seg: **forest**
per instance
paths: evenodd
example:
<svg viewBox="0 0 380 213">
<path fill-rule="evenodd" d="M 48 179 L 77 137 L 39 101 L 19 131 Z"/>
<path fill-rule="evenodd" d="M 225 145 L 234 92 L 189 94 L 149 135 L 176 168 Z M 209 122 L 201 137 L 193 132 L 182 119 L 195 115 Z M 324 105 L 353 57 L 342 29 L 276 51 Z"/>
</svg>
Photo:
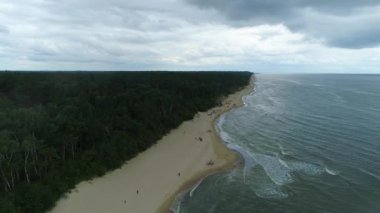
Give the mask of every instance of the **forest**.
<svg viewBox="0 0 380 213">
<path fill-rule="evenodd" d="M 220 103 L 223 97 L 247 85 L 252 74 L 248 72 L 0 72 L 0 212 L 25 212 L 29 213 L 45 212 L 53 207 L 56 201 L 81 181 L 104 175 L 108 171 L 115 169 L 152 145 L 171 130 L 186 120 L 192 119 L 198 111 L 204 111 Z"/>
</svg>

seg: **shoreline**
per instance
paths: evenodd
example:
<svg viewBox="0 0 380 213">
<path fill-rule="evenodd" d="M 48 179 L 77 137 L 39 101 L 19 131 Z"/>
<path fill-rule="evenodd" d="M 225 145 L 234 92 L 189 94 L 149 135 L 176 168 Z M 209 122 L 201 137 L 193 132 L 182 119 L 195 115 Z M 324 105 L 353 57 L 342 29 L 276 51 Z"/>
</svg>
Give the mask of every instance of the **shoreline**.
<svg viewBox="0 0 380 213">
<path fill-rule="evenodd" d="M 255 76 L 253 75 L 251 76 L 249 84 L 242 89 L 234 93 L 229 95 L 222 100 L 222 105 L 224 105 L 232 99 L 237 99 L 238 103 L 233 104 L 232 106 L 225 109 L 216 114 L 211 121 L 212 125 L 213 133 L 212 131 L 213 139 L 213 147 L 217 152 L 220 158 L 224 158 L 226 152 L 233 156 L 233 158 L 225 158 L 226 162 L 225 165 L 221 165 L 218 167 L 214 167 L 197 174 L 194 174 L 192 178 L 182 184 L 178 190 L 170 197 L 158 208 L 157 213 L 170 213 L 174 212 L 171 208 L 181 194 L 189 192 L 196 185 L 200 185 L 203 180 L 210 176 L 221 173 L 227 172 L 235 168 L 238 163 L 239 157 L 239 153 L 235 151 L 228 148 L 221 137 L 216 129 L 216 123 L 221 116 L 226 113 L 234 109 L 244 106 L 244 102 L 243 97 L 250 94 L 254 89 Z M 215 107 L 207 111 L 208 112 L 219 107 Z M 220 152 L 220 149 L 222 149 L 224 153 Z"/>
<path fill-rule="evenodd" d="M 215 121 L 223 114 L 234 108 L 240 107 L 244 104 L 243 97 L 251 92 L 253 88 L 254 76 L 252 76 L 248 85 L 238 91 L 223 98 L 222 105 L 214 107 L 205 112 L 198 112 L 192 120 L 184 122 L 179 126 L 168 133 L 154 145 L 127 162 L 120 168 L 110 172 L 101 177 L 79 183 L 74 189 L 59 200 L 50 212 L 54 213 L 69 212 L 149 212 L 156 212 L 167 213 L 177 195 L 207 176 L 229 170 L 235 166 L 238 154 L 227 147 L 217 133 L 215 127 Z"/>
</svg>

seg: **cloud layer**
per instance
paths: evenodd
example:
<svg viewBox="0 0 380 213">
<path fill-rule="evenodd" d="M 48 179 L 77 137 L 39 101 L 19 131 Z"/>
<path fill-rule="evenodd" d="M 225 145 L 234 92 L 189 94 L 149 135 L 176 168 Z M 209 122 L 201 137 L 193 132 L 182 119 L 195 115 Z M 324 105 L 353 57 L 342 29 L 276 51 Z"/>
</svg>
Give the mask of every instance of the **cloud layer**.
<svg viewBox="0 0 380 213">
<path fill-rule="evenodd" d="M 359 3 L 347 1 L 344 5 L 328 1 L 304 1 L 298 0 L 286 1 L 257 1 L 239 0 L 235 1 L 213 0 L 199 1 L 191 0 L 50 0 L 4 0 L 0 8 L 0 69 L 47 70 L 249 70 L 263 72 L 379 72 L 380 58 L 379 37 L 380 31 L 377 26 L 380 16 L 380 12 L 375 1 L 364 0 Z"/>
<path fill-rule="evenodd" d="M 225 0 L 185 0 L 189 3 L 204 9 L 214 9 L 225 15 L 236 24 L 245 25 L 276 24 L 283 23 L 289 28 L 294 31 L 304 33 L 315 38 L 323 39 L 327 45 L 329 45 L 346 48 L 363 48 L 376 46 L 380 44 L 380 27 L 377 26 L 380 21 L 380 2 L 377 0 L 346 0 L 342 1 L 320 0 L 269 0 L 265 1 L 261 0 L 239 0 L 235 1 Z"/>
</svg>

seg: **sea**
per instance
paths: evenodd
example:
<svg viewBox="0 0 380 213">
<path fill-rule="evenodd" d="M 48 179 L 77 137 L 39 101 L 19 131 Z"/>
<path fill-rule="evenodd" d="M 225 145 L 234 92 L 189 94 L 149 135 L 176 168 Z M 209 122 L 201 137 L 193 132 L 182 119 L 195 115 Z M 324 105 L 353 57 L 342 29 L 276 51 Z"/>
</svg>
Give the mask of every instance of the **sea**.
<svg viewBox="0 0 380 213">
<path fill-rule="evenodd" d="M 215 123 L 220 135 L 229 148 L 239 152 L 243 163 L 231 171 L 225 173 L 209 176 L 181 195 L 174 207 L 175 212 L 186 213 L 324 213 L 380 213 L 380 75 L 336 74 L 263 75 L 256 75 L 255 88 L 250 95 L 244 97 L 245 106 L 227 112 Z"/>
</svg>

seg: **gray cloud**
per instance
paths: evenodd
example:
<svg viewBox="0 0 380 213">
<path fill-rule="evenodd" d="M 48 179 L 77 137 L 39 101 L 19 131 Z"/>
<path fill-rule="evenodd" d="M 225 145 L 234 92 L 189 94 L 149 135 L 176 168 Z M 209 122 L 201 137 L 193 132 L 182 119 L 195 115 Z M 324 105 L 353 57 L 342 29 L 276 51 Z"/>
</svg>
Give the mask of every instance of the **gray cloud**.
<svg viewBox="0 0 380 213">
<path fill-rule="evenodd" d="M 379 0 L 346 0 L 342 1 L 322 0 L 249 0 L 237 0 L 233 1 L 227 0 L 185 0 L 185 1 L 203 8 L 213 8 L 221 11 L 231 18 L 234 19 L 258 18 L 264 21 L 272 20 L 277 22 L 289 19 L 293 19 L 297 15 L 299 11 L 310 8 L 329 13 L 348 14 L 362 7 L 375 6 L 379 5 Z"/>
<path fill-rule="evenodd" d="M 9 31 L 8 27 L 0 25 L 0 33 L 8 34 L 9 32 Z"/>
<path fill-rule="evenodd" d="M 184 0 L 187 2 L 203 9 L 214 9 L 229 18 L 230 24 L 239 26 L 246 25 L 273 24 L 283 23 L 290 29 L 295 32 L 301 32 L 313 38 L 323 40 L 327 45 L 345 48 L 363 48 L 376 46 L 380 44 L 380 28 L 378 23 L 380 23 L 380 2 L 377 0 L 346 0 L 342 1 L 320 0 L 218 0 Z"/>
<path fill-rule="evenodd" d="M 258 70 L 263 69 L 272 71 L 286 66 L 291 67 L 327 67 L 354 66 L 358 68 L 368 67 L 377 72 L 380 62 L 380 48 L 368 48 L 379 44 L 380 31 L 376 24 L 380 22 L 380 7 L 372 7 L 377 2 L 364 0 L 360 1 L 347 1 L 342 5 L 342 1 L 322 0 L 317 1 L 285 0 L 232 0 L 228 1 L 218 0 L 199 1 L 193 0 L 39 0 L 24 0 L 10 1 L 1 2 L 0 13 L 0 69 L 14 69 L 113 70 L 138 69 L 213 70 L 222 69 Z"/>
<path fill-rule="evenodd" d="M 16 66 L 16 61 L 22 61 L 18 64 L 26 64 L 36 62 L 44 62 L 47 67 L 51 64 L 55 64 L 64 62 L 86 67 L 91 67 L 103 64 L 112 68 L 139 63 L 156 63 L 159 55 L 155 49 L 149 46 L 168 40 L 175 41 L 175 36 L 167 36 L 172 31 L 187 23 L 182 19 L 176 18 L 176 14 L 170 11 L 166 4 L 172 0 L 163 0 L 161 6 L 155 6 L 154 1 L 146 1 L 132 0 L 128 1 L 112 0 L 108 1 L 92 0 L 84 0 L 78 1 L 70 0 L 58 1 L 47 0 L 43 1 L 37 0 L 20 0 L 16 2 L 6 2 L 0 9 L 0 23 L 6 23 L 10 28 L 0 25 L 0 63 L 4 66 L 1 59 L 9 60 L 10 67 Z M 189 14 L 185 9 L 176 11 Z"/>
</svg>

